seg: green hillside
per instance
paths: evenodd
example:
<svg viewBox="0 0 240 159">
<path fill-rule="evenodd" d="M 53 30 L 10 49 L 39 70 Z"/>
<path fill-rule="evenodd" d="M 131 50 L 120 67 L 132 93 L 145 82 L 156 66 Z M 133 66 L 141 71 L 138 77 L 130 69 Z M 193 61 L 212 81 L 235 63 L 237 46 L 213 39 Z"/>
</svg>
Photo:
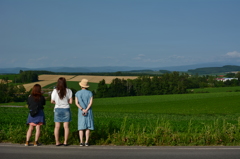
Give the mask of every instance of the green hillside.
<svg viewBox="0 0 240 159">
<path fill-rule="evenodd" d="M 230 72 L 236 71 L 240 71 L 240 66 L 230 65 L 226 65 L 222 67 L 208 67 L 200 68 L 192 69 L 188 70 L 189 73 L 194 74 L 198 73 L 199 74 L 216 74 Z"/>
</svg>

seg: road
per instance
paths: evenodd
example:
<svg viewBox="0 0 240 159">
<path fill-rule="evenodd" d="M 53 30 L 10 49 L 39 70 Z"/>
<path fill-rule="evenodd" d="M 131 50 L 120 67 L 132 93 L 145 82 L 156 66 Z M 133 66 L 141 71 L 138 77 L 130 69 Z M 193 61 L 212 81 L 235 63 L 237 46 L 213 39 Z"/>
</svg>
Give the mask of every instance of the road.
<svg viewBox="0 0 240 159">
<path fill-rule="evenodd" d="M 153 146 L 149 147 L 141 146 L 98 146 L 92 145 L 88 147 L 80 147 L 76 145 L 71 145 L 66 147 L 62 146 L 57 147 L 53 145 L 44 145 L 36 147 L 32 146 L 25 147 L 23 144 L 18 144 L 0 143 L 0 159 L 24 159 L 28 158 L 41 159 L 82 159 L 136 159 L 197 159 L 240 159 L 240 146 L 232 147 L 219 146 L 215 147 L 195 147 L 193 146 L 181 147 L 175 146 L 177 147 Z"/>
</svg>

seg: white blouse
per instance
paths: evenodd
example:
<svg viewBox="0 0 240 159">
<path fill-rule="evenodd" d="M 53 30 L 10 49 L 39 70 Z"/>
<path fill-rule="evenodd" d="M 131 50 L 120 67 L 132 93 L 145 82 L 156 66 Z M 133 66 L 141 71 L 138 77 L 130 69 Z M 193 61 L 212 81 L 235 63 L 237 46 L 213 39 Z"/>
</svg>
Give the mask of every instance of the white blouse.
<svg viewBox="0 0 240 159">
<path fill-rule="evenodd" d="M 70 108 L 70 106 L 68 102 L 71 97 L 72 99 L 72 93 L 71 89 L 68 89 L 67 87 L 66 91 L 67 89 L 66 96 L 62 99 L 61 100 L 56 89 L 54 89 L 51 95 L 51 100 L 55 101 L 55 108 Z"/>
</svg>

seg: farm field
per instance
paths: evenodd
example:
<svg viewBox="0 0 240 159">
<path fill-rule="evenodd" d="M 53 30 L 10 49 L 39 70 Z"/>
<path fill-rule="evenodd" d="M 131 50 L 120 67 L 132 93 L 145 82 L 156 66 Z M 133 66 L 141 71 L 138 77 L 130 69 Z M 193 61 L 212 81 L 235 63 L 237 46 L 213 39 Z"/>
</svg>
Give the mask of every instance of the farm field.
<svg viewBox="0 0 240 159">
<path fill-rule="evenodd" d="M 67 81 L 72 81 L 79 82 L 84 78 L 88 79 L 90 83 L 100 83 L 98 82 L 104 79 L 107 84 L 110 84 L 112 80 L 116 78 L 125 79 L 134 79 L 138 77 L 132 76 L 95 76 L 81 75 L 77 76 L 67 75 L 39 75 L 39 80 L 40 81 L 26 84 L 23 85 L 28 92 L 31 88 L 32 88 L 34 84 L 38 83 L 39 84 L 43 87 L 44 87 L 53 83 L 57 82 L 58 78 L 61 77 L 65 77 Z M 70 86 L 69 88 L 71 88 Z"/>
<path fill-rule="evenodd" d="M 43 87 L 50 84 L 55 82 L 57 81 L 59 77 L 65 77 L 66 79 L 67 80 L 68 80 L 74 77 L 75 76 L 69 75 L 63 75 L 65 76 L 61 75 L 39 75 L 39 80 L 40 81 L 26 84 L 23 85 L 28 92 L 33 86 L 33 85 L 38 84 L 39 84 Z"/>
<path fill-rule="evenodd" d="M 7 76 L 8 80 L 10 80 L 14 81 L 14 79 L 20 75 L 16 74 L 8 74 L 6 75 L 0 75 L 0 79 L 1 79 L 5 77 L 6 78 Z"/>
<path fill-rule="evenodd" d="M 103 145 L 164 145 L 181 146 L 190 145 L 240 145 L 240 113 L 239 100 L 240 92 L 216 92 L 214 93 L 209 93 L 170 95 L 125 97 L 111 98 L 96 98 L 93 102 L 93 108 L 95 125 L 95 129 L 91 134 L 91 139 L 90 144 Z M 17 108 L 9 107 L 0 107 L 0 142 L 6 142 L 25 143 L 25 135 L 27 128 L 25 124 L 27 116 L 28 110 L 25 103 L 8 103 L 8 105 L 20 105 L 25 106 Z M 46 125 L 42 127 L 42 135 L 39 141 L 45 144 L 54 144 L 54 140 L 53 131 L 54 127 L 53 116 L 53 105 L 48 102 L 45 107 Z M 79 144 L 77 125 L 77 107 L 73 104 L 71 105 L 72 117 L 72 121 L 70 125 L 70 131 L 69 144 Z"/>
<path fill-rule="evenodd" d="M 222 87 L 208 88 L 204 88 L 190 89 L 188 90 L 193 90 L 194 94 L 195 93 L 201 92 L 199 93 L 204 92 L 212 93 L 223 92 L 235 92 L 239 91 L 238 92 L 240 91 L 240 87 L 239 86 L 236 86 L 232 87 Z"/>
<path fill-rule="evenodd" d="M 14 82 L 15 84 L 14 79 L 18 77 L 18 75 L 16 74 L 10 74 L 6 75 L 0 75 L 0 83 L 4 82 L 1 80 L 4 78 L 8 78 L 8 82 Z"/>
<path fill-rule="evenodd" d="M 138 77 L 136 76 L 90 76 L 82 75 L 78 75 L 68 81 L 78 81 L 78 82 L 82 80 L 84 78 L 88 79 L 90 83 L 91 82 L 94 83 L 98 83 L 102 80 L 104 79 L 106 83 L 106 84 L 110 84 L 111 83 L 113 79 L 117 78 L 122 79 L 135 79 Z"/>
<path fill-rule="evenodd" d="M 67 81 L 67 87 L 71 89 L 72 88 L 74 88 L 76 90 L 80 90 L 79 82 L 75 81 Z M 93 91 L 97 89 L 98 85 L 98 83 L 92 83 L 90 82 L 88 83 L 90 87 L 89 88 L 90 91 Z M 52 83 L 43 87 L 43 89 L 53 89 L 53 87 L 55 87 L 57 83 L 58 82 L 53 82 L 55 83 Z"/>
</svg>

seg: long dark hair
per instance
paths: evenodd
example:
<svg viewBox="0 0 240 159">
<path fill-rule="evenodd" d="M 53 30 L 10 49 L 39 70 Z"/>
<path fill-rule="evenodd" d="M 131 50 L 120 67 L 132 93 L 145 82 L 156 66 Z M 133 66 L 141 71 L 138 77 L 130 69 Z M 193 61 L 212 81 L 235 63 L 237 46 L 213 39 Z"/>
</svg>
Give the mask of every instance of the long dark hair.
<svg viewBox="0 0 240 159">
<path fill-rule="evenodd" d="M 58 80 L 56 89 L 58 90 L 58 94 L 61 100 L 62 99 L 66 96 L 66 87 L 67 89 L 66 79 L 64 77 L 60 77 Z"/>
<path fill-rule="evenodd" d="M 41 96 L 42 96 L 41 87 L 41 85 L 37 84 L 35 84 L 32 89 L 31 96 L 33 96 L 33 97 L 35 101 L 39 101 Z"/>
</svg>

